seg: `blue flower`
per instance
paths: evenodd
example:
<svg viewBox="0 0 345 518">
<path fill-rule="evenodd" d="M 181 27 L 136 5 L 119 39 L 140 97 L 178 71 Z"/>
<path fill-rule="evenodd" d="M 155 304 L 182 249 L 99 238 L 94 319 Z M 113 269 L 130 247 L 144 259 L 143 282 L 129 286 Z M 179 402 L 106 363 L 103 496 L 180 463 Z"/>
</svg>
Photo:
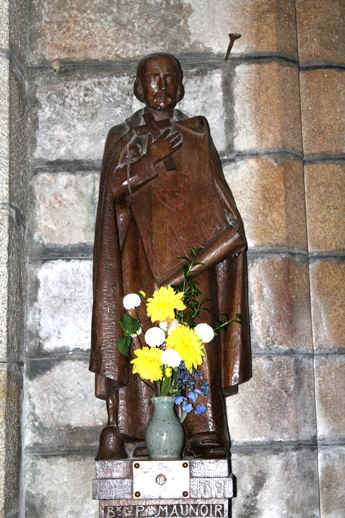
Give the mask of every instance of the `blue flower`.
<svg viewBox="0 0 345 518">
<path fill-rule="evenodd" d="M 187 395 L 187 396 L 194 404 L 197 401 L 198 397 L 198 395 L 197 390 L 193 390 L 195 391 L 190 391 Z"/>
<path fill-rule="evenodd" d="M 186 399 L 186 397 L 182 396 L 175 396 L 175 404 L 177 405 L 181 405 L 183 401 L 187 400 Z"/>
<path fill-rule="evenodd" d="M 182 407 L 183 411 L 188 414 L 189 413 L 193 410 L 193 405 L 190 403 L 184 403 Z"/>
<path fill-rule="evenodd" d="M 195 415 L 199 415 L 205 412 L 206 410 L 206 406 L 204 405 L 198 404 L 196 407 L 195 411 Z"/>
<path fill-rule="evenodd" d="M 205 382 L 201 382 L 200 387 L 201 385 L 201 391 L 202 395 L 207 396 L 209 394 L 210 390 L 210 389 L 209 385 Z"/>
</svg>

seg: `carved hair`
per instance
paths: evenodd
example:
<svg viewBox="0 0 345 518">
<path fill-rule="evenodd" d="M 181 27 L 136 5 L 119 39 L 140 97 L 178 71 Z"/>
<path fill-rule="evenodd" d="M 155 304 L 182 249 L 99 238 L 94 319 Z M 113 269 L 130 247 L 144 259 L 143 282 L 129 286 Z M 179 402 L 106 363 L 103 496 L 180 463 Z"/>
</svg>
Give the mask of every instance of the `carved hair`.
<svg viewBox="0 0 345 518">
<path fill-rule="evenodd" d="M 179 84 L 177 89 L 176 98 L 176 105 L 184 97 L 183 72 L 180 63 L 176 57 L 171 54 L 165 53 L 155 53 L 147 56 L 140 60 L 137 67 L 136 78 L 134 84 L 134 94 L 141 102 L 145 102 L 144 92 L 142 82 L 142 77 L 144 69 L 146 64 L 148 60 L 162 57 L 169 58 L 173 63 L 178 74 L 179 80 Z"/>
</svg>

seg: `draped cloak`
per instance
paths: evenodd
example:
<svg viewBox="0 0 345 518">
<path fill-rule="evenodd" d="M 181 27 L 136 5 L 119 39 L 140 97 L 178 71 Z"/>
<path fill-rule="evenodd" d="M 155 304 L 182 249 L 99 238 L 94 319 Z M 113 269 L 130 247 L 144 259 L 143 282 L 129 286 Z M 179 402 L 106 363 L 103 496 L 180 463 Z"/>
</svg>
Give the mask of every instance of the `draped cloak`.
<svg viewBox="0 0 345 518">
<path fill-rule="evenodd" d="M 209 298 L 209 312 L 202 313 L 199 320 L 213 325 L 221 314 L 227 313 L 231 318 L 240 313 L 243 324 L 232 323 L 205 348 L 206 355 L 201 369 L 212 390 L 207 398 L 205 414 L 196 416 L 189 414 L 185 422 L 186 436 L 204 432 L 215 432 L 221 434 L 225 419 L 223 396 L 233 392 L 233 388 L 251 378 L 251 369 L 247 293 L 246 244 L 241 218 L 223 174 L 219 157 L 213 144 L 206 119 L 202 117 L 188 118 L 176 109 L 170 124 L 183 135 L 183 145 L 172 154 L 175 170 L 167 170 L 163 161 L 154 165 L 147 151 L 148 129 L 143 118 L 144 110 L 140 110 L 122 124 L 111 128 L 106 141 L 101 176 L 95 235 L 93 273 L 93 307 L 90 370 L 96 374 L 96 397 L 105 398 L 119 388 L 119 406 L 118 421 L 120 433 L 126 438 L 142 439 L 151 411 L 149 401 L 153 393 L 151 388 L 131 373 L 130 358 L 119 354 L 116 343 L 122 332 L 117 323 L 123 315 L 122 296 L 142 289 L 149 295 L 168 278 L 181 268 L 181 256 L 187 254 L 192 247 L 207 247 L 222 240 L 241 243 L 195 277 L 203 297 Z M 117 197 L 118 187 L 131 176 L 143 172 L 145 168 L 154 178 L 134 191 Z M 153 326 L 146 316 L 143 304 L 138 310 L 144 329 Z M 140 347 L 139 339 L 134 338 L 134 348 Z"/>
</svg>

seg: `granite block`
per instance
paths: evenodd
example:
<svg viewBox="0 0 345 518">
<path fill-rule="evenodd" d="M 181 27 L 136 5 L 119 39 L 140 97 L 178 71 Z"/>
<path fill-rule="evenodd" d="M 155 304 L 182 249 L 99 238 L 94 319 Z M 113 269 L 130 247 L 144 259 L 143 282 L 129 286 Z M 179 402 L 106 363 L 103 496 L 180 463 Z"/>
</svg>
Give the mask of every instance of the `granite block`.
<svg viewBox="0 0 345 518">
<path fill-rule="evenodd" d="M 304 153 L 308 156 L 318 155 L 323 153 L 332 154 L 341 154 L 345 152 L 345 119 L 344 115 L 345 95 L 345 70 L 320 69 L 318 70 L 302 71 L 300 75 L 301 108 L 302 112 L 303 141 Z"/>
<path fill-rule="evenodd" d="M 3 49 L 8 48 L 9 44 L 9 19 L 8 6 L 9 0 L 0 0 L 0 47 L 5 48 Z"/>
<path fill-rule="evenodd" d="M 286 351 L 290 350 L 311 352 L 312 344 L 308 264 L 305 256 L 271 255 L 267 254 L 261 256 L 249 256 L 249 289 L 251 324 L 251 334 L 254 350 L 263 351 Z"/>
<path fill-rule="evenodd" d="M 9 20 L 9 42 L 11 50 L 15 55 L 17 60 L 26 63 L 27 45 L 27 40 L 29 29 L 31 27 L 31 23 L 29 23 L 29 3 L 25 0 L 8 0 Z"/>
<path fill-rule="evenodd" d="M 323 0 L 296 0 L 296 9 L 298 32 L 298 37 L 299 59 L 302 65 L 321 64 L 344 64 L 345 60 L 345 49 L 344 26 L 343 22 L 345 18 L 345 3 L 341 0 L 335 0 L 330 3 Z"/>
<path fill-rule="evenodd" d="M 250 381 L 240 386 L 238 394 L 227 398 L 227 407 L 230 437 L 234 446 L 249 443 L 259 443 L 273 441 L 295 441 L 312 440 L 316 435 L 313 368 L 312 360 L 308 358 L 291 356 L 260 356 L 253 359 L 253 376 Z"/>
<path fill-rule="evenodd" d="M 289 0 L 230 0 L 228 9 L 231 16 L 228 22 L 228 26 L 232 33 L 238 33 L 243 36 L 235 42 L 231 55 L 246 54 L 256 55 L 277 54 L 288 56 L 296 59 L 297 51 L 295 8 L 293 1 Z"/>
<path fill-rule="evenodd" d="M 9 69 L 8 58 L 0 55 L 0 203 L 5 203 L 8 201 L 9 193 L 9 184 L 8 180 L 9 176 Z M 1 4 L 0 5 L 0 20 L 1 18 Z M 0 37 L 1 35 L 1 25 L 0 27 Z"/>
<path fill-rule="evenodd" d="M 106 422 L 106 408 L 104 402 L 95 398 L 94 391 L 94 375 L 88 371 L 88 360 L 74 360 L 56 361 L 48 360 L 33 360 L 27 365 L 25 383 L 26 407 L 26 420 L 25 447 L 31 450 L 60 451 L 89 447 L 94 449 L 96 455 L 98 438 L 102 427 Z"/>
<path fill-rule="evenodd" d="M 5 493 L 4 512 L 5 516 L 15 516 L 19 515 L 20 499 L 21 451 L 21 420 L 22 410 L 23 384 L 21 368 L 17 364 L 13 363 L 7 367 L 6 406 L 6 431 L 5 454 L 5 484 L 4 489 Z"/>
<path fill-rule="evenodd" d="M 319 511 L 318 478 L 317 452 L 309 449 L 302 449 L 298 450 L 288 450 L 277 452 L 265 450 L 247 453 L 232 452 L 232 468 L 237 480 L 237 497 L 232 500 L 232 517 L 238 518 L 320 518 Z"/>
<path fill-rule="evenodd" d="M 32 231 L 33 239 L 36 244 L 65 246 L 81 243 L 93 244 L 95 220 L 98 197 L 99 172 L 81 173 L 47 173 L 35 175 L 32 182 L 34 211 L 32 220 Z"/>
<path fill-rule="evenodd" d="M 25 251 L 25 229 L 23 224 L 14 216 L 15 212 L 11 211 L 11 216 L 9 220 L 8 253 L 8 290 L 7 295 L 8 299 L 7 332 L 7 349 L 8 359 L 17 361 L 21 359 L 21 355 L 24 349 L 24 308 L 25 292 L 26 286 L 24 281 L 25 271 L 25 262 L 26 258 Z"/>
<path fill-rule="evenodd" d="M 134 98 L 133 91 L 134 75 L 115 76 L 99 72 L 97 76 L 75 73 L 66 76 L 56 77 L 47 72 L 37 77 L 31 95 L 38 101 L 32 104 L 30 115 L 31 124 L 38 128 L 33 147 L 33 158 L 44 160 L 98 160 L 102 159 L 105 137 L 111 127 L 122 122 L 143 105 Z M 219 150 L 224 149 L 226 142 L 224 128 L 224 113 L 222 93 L 222 77 L 220 71 L 191 70 L 186 73 L 184 82 L 186 91 L 185 99 L 177 107 L 189 115 L 203 115 L 208 117 L 215 143 Z"/>
<path fill-rule="evenodd" d="M 321 518 L 334 518 L 341 517 L 344 512 L 345 506 L 344 478 L 345 466 L 345 446 L 334 446 L 336 445 L 323 448 L 319 451 L 320 490 L 320 496 Z"/>
<path fill-rule="evenodd" d="M 104 61 L 134 58 L 158 51 L 177 53 L 203 52 L 224 55 L 229 41 L 228 36 L 229 31 L 243 33 L 243 39 L 236 43 L 236 52 L 245 53 L 281 53 L 295 57 L 296 51 L 295 19 L 294 4 L 291 0 L 243 2 L 238 1 L 217 0 L 217 9 L 211 0 L 187 0 L 168 2 L 161 0 L 143 0 L 139 3 L 132 0 L 114 3 L 91 0 L 65 0 L 62 8 L 60 2 L 55 1 L 48 4 L 41 0 L 33 0 L 32 5 L 29 44 L 29 59 L 31 64 L 38 64 L 59 59 L 76 61 L 93 60 Z"/>
<path fill-rule="evenodd" d="M 3 363 L 0 366 L 0 509 L 5 499 L 5 495 L 4 488 L 5 484 L 6 462 L 6 413 L 7 391 L 7 365 Z"/>
<path fill-rule="evenodd" d="M 345 387 L 345 359 L 344 355 L 332 355 L 324 357 L 316 357 L 315 362 L 315 380 L 316 402 L 317 422 L 318 438 L 320 442 L 325 441 L 344 441 L 345 437 L 345 415 L 344 411 Z"/>
<path fill-rule="evenodd" d="M 307 250 L 303 170 L 303 162 L 296 160 L 288 160 L 284 161 L 267 158 L 254 158 L 230 164 L 224 167 L 224 174 L 234 195 L 237 206 L 244 222 L 246 236 L 249 248 L 264 247 L 285 247 L 291 250 Z"/>
<path fill-rule="evenodd" d="M 10 114 L 10 126 L 11 130 L 10 147 L 10 171 L 9 192 L 11 203 L 19 209 L 23 219 L 26 212 L 27 185 L 29 172 L 28 158 L 29 134 L 27 131 L 27 120 L 25 94 L 25 83 L 11 69 L 10 74 L 10 103 L 11 107 Z"/>
<path fill-rule="evenodd" d="M 10 366 L 2 362 L 0 365 L 0 510 L 3 516 L 10 516 L 9 510 L 13 513 L 18 511 L 19 487 L 20 457 L 20 437 L 21 391 L 22 387 L 20 370 L 14 365 Z"/>
<path fill-rule="evenodd" d="M 30 33 L 30 62 L 34 64 L 57 59 L 74 60 L 115 60 L 123 58 L 131 58 L 157 51 L 187 51 L 193 44 L 189 23 L 193 9 L 190 2 L 165 2 L 161 0 L 144 0 L 140 2 L 133 0 L 117 2 L 106 2 L 99 0 L 64 0 L 62 9 L 61 3 L 55 1 L 48 4 L 42 0 L 33 0 L 32 5 L 32 29 Z M 195 42 L 194 47 L 199 47 Z"/>
<path fill-rule="evenodd" d="M 311 310 L 312 314 L 314 347 L 318 351 L 335 351 L 340 350 L 344 351 L 345 347 L 345 330 L 344 311 L 345 289 L 345 262 L 337 259 L 329 260 L 324 259 L 322 260 L 313 260 L 310 265 Z"/>
<path fill-rule="evenodd" d="M 288 66 L 275 63 L 248 63 L 237 66 L 233 83 L 234 109 L 234 150 L 240 152 L 276 150 L 286 150 L 301 152 L 302 146 L 299 95 L 298 69 L 294 66 Z"/>
<path fill-rule="evenodd" d="M 55 456 L 41 457 L 35 456 L 25 458 L 24 470 L 26 491 L 25 500 L 25 512 L 27 517 L 38 518 L 46 518 L 50 517 L 59 518 L 78 518 L 82 517 L 93 518 L 98 518 L 98 503 L 92 500 L 91 493 L 91 481 L 94 476 L 94 459 L 90 457 L 72 456 L 59 457 Z"/>
<path fill-rule="evenodd" d="M 9 218 L 8 209 L 4 208 L 0 210 L 0 361 L 6 361 L 7 357 L 7 328 L 8 306 L 7 289 L 8 291 L 8 245 L 9 237 L 8 239 L 9 227 Z"/>
<path fill-rule="evenodd" d="M 92 265 L 90 260 L 73 260 L 69 261 L 58 260 L 43 263 L 36 272 L 31 272 L 30 276 L 32 284 L 32 300 L 30 304 L 30 312 L 28 316 L 28 328 L 30 332 L 30 343 L 29 350 L 32 354 L 52 352 L 58 350 L 67 352 L 76 349 L 87 351 L 90 346 L 90 336 L 92 301 L 92 289 L 91 285 Z"/>
<path fill-rule="evenodd" d="M 345 205 L 345 164 L 337 163 L 321 163 L 317 164 L 305 164 L 306 199 L 308 230 L 308 243 L 310 252 L 338 252 L 345 251 L 345 227 L 344 223 Z"/>
</svg>

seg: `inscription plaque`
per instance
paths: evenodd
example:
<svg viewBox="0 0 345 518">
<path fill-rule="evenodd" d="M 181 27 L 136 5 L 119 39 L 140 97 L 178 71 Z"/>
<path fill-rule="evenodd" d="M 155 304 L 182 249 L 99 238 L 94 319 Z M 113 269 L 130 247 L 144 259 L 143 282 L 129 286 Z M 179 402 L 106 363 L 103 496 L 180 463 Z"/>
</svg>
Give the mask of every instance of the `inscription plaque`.
<svg viewBox="0 0 345 518">
<path fill-rule="evenodd" d="M 123 504 L 119 505 L 119 501 L 109 501 L 100 503 L 100 518 L 228 518 L 228 501 L 224 500 L 215 502 L 213 501 L 191 500 L 184 502 L 180 500 L 170 501 L 155 503 L 148 501 L 139 504 Z"/>
</svg>

